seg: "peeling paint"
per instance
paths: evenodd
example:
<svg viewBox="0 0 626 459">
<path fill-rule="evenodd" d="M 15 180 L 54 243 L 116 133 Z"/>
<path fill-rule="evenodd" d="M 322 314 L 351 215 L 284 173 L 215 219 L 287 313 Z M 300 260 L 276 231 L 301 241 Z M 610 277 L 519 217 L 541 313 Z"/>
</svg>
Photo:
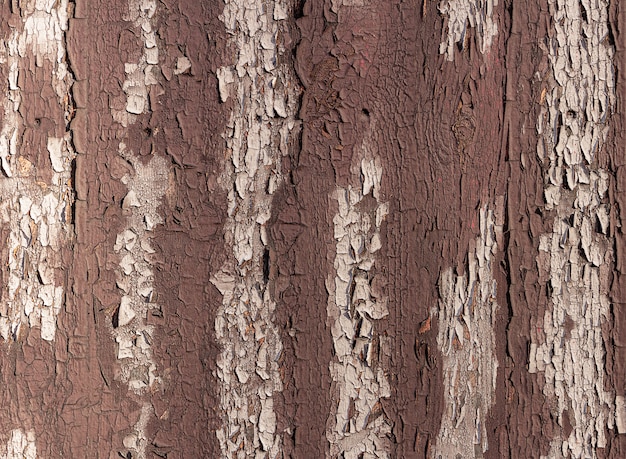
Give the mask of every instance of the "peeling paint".
<svg viewBox="0 0 626 459">
<path fill-rule="evenodd" d="M 338 203 L 338 213 L 333 217 L 336 248 L 334 260 L 336 276 L 327 278 L 328 302 L 328 314 L 336 358 L 330 363 L 330 371 L 338 398 L 334 412 L 329 416 L 327 432 L 331 457 L 343 457 L 347 459 L 356 459 L 360 457 L 390 457 L 388 436 L 391 432 L 391 424 L 382 411 L 381 401 L 391 395 L 390 385 L 384 370 L 379 364 L 380 353 L 390 351 L 383 341 L 387 339 L 376 330 L 378 323 L 388 315 L 388 300 L 377 288 L 376 254 L 382 248 L 380 236 L 381 226 L 388 213 L 388 203 L 380 201 L 380 187 L 383 171 L 379 159 L 366 155 L 360 163 L 361 187 L 345 189 L 338 188 L 332 197 Z M 370 210 L 363 208 L 364 198 L 371 194 L 376 201 L 376 207 Z"/>
<path fill-rule="evenodd" d="M 150 417 L 154 415 L 154 407 L 147 401 L 151 391 L 156 390 L 162 382 L 151 348 L 156 333 L 154 326 L 148 324 L 148 315 L 161 313 L 161 306 L 155 301 L 154 288 L 154 274 L 149 256 L 154 253 L 150 240 L 150 234 L 156 225 L 163 222 L 158 210 L 168 187 L 170 168 L 167 161 L 155 153 L 148 162 L 138 159 L 122 140 L 118 147 L 118 155 L 132 166 L 134 172 L 121 178 L 128 191 L 122 202 L 122 209 L 126 216 L 126 226 L 117 236 L 113 250 L 119 257 L 119 268 L 117 272 L 117 286 L 121 294 L 120 304 L 111 313 L 111 332 L 117 344 L 117 358 L 120 364 L 119 379 L 126 383 L 141 404 L 141 414 L 133 429 L 123 440 L 124 447 L 136 454 L 137 459 L 145 459 L 148 442 L 146 430 Z M 126 96 L 125 108 L 120 110 L 111 109 L 113 118 L 125 128 L 137 121 L 138 116 L 149 112 L 149 94 L 152 86 L 159 86 L 159 57 L 158 42 L 152 22 L 157 10 L 156 0 L 129 0 L 128 11 L 125 20 L 132 23 L 140 33 L 143 44 L 143 53 L 138 63 L 125 63 L 124 69 L 126 76 L 122 88 Z"/>
<path fill-rule="evenodd" d="M 157 10 L 156 0 L 129 0 L 129 8 L 125 20 L 133 23 L 136 29 L 140 31 L 143 44 L 143 53 L 139 61 L 135 63 L 125 63 L 125 70 L 126 78 L 122 88 L 126 95 L 126 103 L 125 108 L 120 110 L 112 109 L 112 114 L 115 121 L 126 127 L 135 122 L 138 115 L 149 112 L 149 95 L 151 86 L 160 87 L 158 74 L 160 75 L 158 42 L 151 22 Z"/>
<path fill-rule="evenodd" d="M 134 431 L 124 437 L 123 444 L 129 450 L 137 452 L 139 458 L 144 457 L 149 441 L 146 435 L 146 430 L 150 417 L 153 417 L 154 410 L 151 404 L 146 402 L 142 405 L 139 419 L 135 426 Z"/>
<path fill-rule="evenodd" d="M 2 129 L 0 133 L 0 158 L 5 178 L 0 179 L 0 221 L 11 229 L 8 238 L 8 277 L 6 281 L 6 293 L 0 302 L 0 334 L 5 340 L 18 339 L 22 326 L 40 327 L 42 339 L 52 341 L 56 332 L 56 319 L 62 307 L 64 296 L 61 251 L 73 238 L 71 207 L 74 198 L 71 183 L 71 162 L 75 155 L 68 132 L 62 137 L 48 137 L 47 148 L 51 165 L 51 183 L 46 183 L 37 179 L 39 171 L 24 155 L 20 133 L 25 126 L 20 110 L 22 103 L 22 90 L 19 86 L 19 75 L 33 64 L 29 59 L 34 58 L 36 67 L 51 66 L 50 80 L 65 118 L 65 129 L 72 117 L 73 105 L 70 94 L 73 78 L 66 64 L 65 37 L 68 25 L 68 1 L 43 1 L 30 1 L 21 3 L 22 28 L 16 26 L 8 39 L 0 41 L 0 62 L 9 68 L 7 89 L 3 103 L 4 113 Z"/>
<path fill-rule="evenodd" d="M 613 66 L 614 51 L 608 40 L 608 1 L 561 1 L 551 0 L 549 5 L 554 31 L 546 40 L 544 49 L 551 63 L 550 79 L 546 82 L 545 101 L 537 126 L 539 137 L 537 152 L 545 168 L 545 208 L 554 215 L 553 232 L 541 235 L 537 263 L 540 278 L 548 284 L 551 306 L 532 332 L 528 370 L 532 373 L 541 372 L 545 378 L 543 393 L 554 403 L 552 414 L 563 428 L 566 413 L 572 428 L 568 436 L 558 431 L 552 442 L 552 457 L 597 457 L 597 449 L 607 446 L 606 428 L 614 428 L 616 406 L 613 395 L 605 390 L 604 347 L 601 326 L 608 316 L 610 306 L 608 293 L 613 255 L 607 208 L 608 174 L 594 159 L 608 131 L 605 121 L 615 102 L 615 84 Z"/>
<path fill-rule="evenodd" d="M 282 437 L 274 410 L 274 394 L 282 390 L 278 361 L 283 350 L 278 329 L 274 323 L 275 302 L 271 297 L 263 270 L 265 253 L 271 248 L 266 229 L 274 192 L 282 179 L 280 166 L 281 156 L 286 155 L 288 138 L 296 125 L 294 117 L 298 101 L 293 88 L 291 70 L 277 61 L 282 48 L 278 43 L 278 34 L 285 16 L 283 4 L 254 1 L 231 0 L 226 2 L 222 19 L 237 51 L 237 59 L 233 67 L 220 69 L 217 74 L 221 101 L 233 97 L 239 102 L 234 109 L 226 134 L 227 162 L 222 184 L 228 195 L 228 218 L 225 228 L 226 245 L 232 248 L 232 256 L 211 279 L 223 296 L 223 302 L 217 313 L 215 325 L 217 340 L 222 349 L 218 362 L 223 426 L 217 433 L 223 456 L 228 458 L 265 457 L 281 457 Z"/>
<path fill-rule="evenodd" d="M 163 157 L 155 156 L 145 165 L 125 149 L 124 143 L 120 143 L 120 155 L 134 166 L 134 176 L 125 176 L 122 180 L 127 186 L 129 191 L 122 204 L 127 214 L 126 227 L 117 237 L 114 249 L 120 258 L 117 280 L 117 286 L 122 292 L 120 305 L 113 314 L 112 323 L 112 332 L 118 345 L 118 357 L 121 361 L 121 380 L 128 383 L 130 389 L 140 396 L 160 383 L 160 379 L 156 374 L 157 369 L 150 350 L 151 343 L 154 336 L 154 327 L 147 324 L 148 314 L 160 310 L 153 294 L 153 285 L 154 275 L 150 262 L 150 256 L 154 251 L 151 246 L 149 235 L 154 225 L 163 222 L 157 210 L 167 189 L 169 171 L 167 162 Z"/>
<path fill-rule="evenodd" d="M 446 19 L 444 26 L 447 31 L 447 36 L 442 39 L 439 50 L 440 54 L 445 54 L 446 60 L 453 61 L 455 44 L 461 48 L 465 50 L 468 38 L 468 27 L 474 27 L 479 48 L 482 53 L 486 53 L 489 49 L 494 37 L 498 34 L 497 25 L 493 18 L 493 10 L 498 4 L 498 0 L 441 0 L 438 8 L 440 12 Z"/>
<path fill-rule="evenodd" d="M 502 240 L 504 200 L 499 198 L 495 211 L 485 206 L 480 210 L 480 235 L 469 247 L 467 273 L 455 276 L 451 267 L 442 274 L 439 283 L 440 292 L 438 345 L 443 357 L 443 388 L 445 408 L 434 454 L 436 458 L 466 457 L 482 457 L 488 448 L 486 419 L 494 403 L 498 362 L 496 357 L 494 328 L 497 308 L 496 297 L 497 286 L 493 276 L 493 258 L 498 250 L 497 241 Z"/>
<path fill-rule="evenodd" d="M 615 423 L 617 428 L 617 432 L 620 434 L 626 433 L 626 401 L 624 396 L 616 396 L 615 403 Z"/>
</svg>

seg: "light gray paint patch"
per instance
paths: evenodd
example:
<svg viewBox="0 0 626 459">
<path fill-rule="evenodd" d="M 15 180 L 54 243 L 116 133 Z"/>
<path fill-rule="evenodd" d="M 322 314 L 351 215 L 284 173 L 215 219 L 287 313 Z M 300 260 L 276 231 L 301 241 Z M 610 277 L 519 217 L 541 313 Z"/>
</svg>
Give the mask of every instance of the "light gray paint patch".
<svg viewBox="0 0 626 459">
<path fill-rule="evenodd" d="M 217 74 L 221 101 L 232 97 L 237 101 L 225 135 L 227 160 L 222 178 L 222 187 L 228 194 L 228 218 L 225 227 L 225 242 L 232 250 L 232 256 L 210 279 L 223 295 L 223 301 L 218 311 L 215 323 L 217 340 L 222 349 L 218 362 L 217 376 L 220 381 L 222 428 L 216 431 L 224 458 L 281 457 L 282 434 L 278 429 L 274 405 L 274 394 L 282 390 L 278 361 L 283 349 L 278 330 L 274 323 L 275 304 L 263 275 L 263 257 L 269 243 L 265 226 L 269 219 L 273 195 L 282 180 L 280 165 L 281 156 L 286 155 L 290 133 L 297 125 L 295 118 L 298 102 L 292 71 L 286 66 L 278 64 L 279 54 L 284 51 L 277 43 L 277 36 L 288 13 L 282 2 L 265 2 L 258 0 L 227 0 L 222 18 L 236 51 L 234 66 L 220 69 Z"/>
<path fill-rule="evenodd" d="M 480 235 L 469 247 L 467 272 L 457 276 L 451 268 L 442 273 L 439 286 L 441 298 L 438 311 L 439 329 L 437 340 L 439 349 L 443 356 L 443 387 L 445 406 L 440 430 L 436 443 L 434 457 L 439 458 L 461 457 L 465 458 L 482 457 L 488 448 L 486 426 L 486 418 L 494 402 L 498 363 L 495 351 L 494 323 L 498 306 L 496 302 L 496 282 L 493 278 L 494 255 L 497 251 L 497 241 L 502 239 L 504 199 L 499 197 L 495 211 L 485 206 L 479 211 Z"/>
<path fill-rule="evenodd" d="M 454 61 L 454 51 L 455 45 L 459 45 L 464 49 L 467 38 L 468 27 L 474 28 L 481 53 L 486 53 L 490 47 L 494 38 L 497 34 L 497 25 L 493 18 L 493 13 L 494 7 L 498 5 L 498 0 L 441 0 L 438 8 L 440 12 L 445 18 L 445 22 L 444 29 L 447 29 L 447 36 L 443 37 L 440 46 L 440 54 L 445 54 L 446 60 L 450 61 Z"/>
<path fill-rule="evenodd" d="M 20 133 L 24 125 L 20 112 L 22 102 L 21 89 L 18 84 L 20 71 L 25 71 L 26 57 L 34 56 L 36 65 L 40 67 L 47 61 L 52 65 L 52 72 L 49 76 L 60 106 L 64 109 L 66 122 L 70 121 L 73 110 L 70 90 L 74 80 L 66 65 L 65 35 L 68 25 L 68 1 L 39 0 L 21 2 L 19 7 L 23 23 L 14 28 L 7 40 L 0 40 L 0 64 L 8 67 L 8 79 L 2 103 L 4 114 L 0 138 L 0 161 L 5 178 L 0 178 L 0 222 L 11 229 L 7 243 L 9 247 L 7 291 L 0 303 L 0 335 L 6 340 L 18 339 L 22 327 L 40 327 L 42 339 L 50 341 L 54 339 L 56 330 L 56 318 L 62 307 L 64 288 L 56 282 L 62 277 L 61 249 L 71 241 L 73 233 L 70 221 L 71 206 L 74 198 L 71 185 L 71 160 L 75 157 L 69 133 L 62 138 L 48 137 L 47 147 L 52 166 L 52 183 L 36 182 L 34 167 L 22 154 Z"/>
<path fill-rule="evenodd" d="M 330 446 L 330 457 L 342 457 L 346 459 L 356 459 L 362 457 L 390 458 L 388 436 L 391 432 L 391 425 L 382 411 L 381 400 L 391 396 L 390 386 L 383 368 L 378 365 L 378 349 L 376 341 L 383 341 L 380 347 L 385 348 L 385 337 L 376 331 L 377 324 L 388 315 L 388 299 L 377 290 L 373 281 L 376 270 L 376 254 L 382 247 L 380 235 L 381 226 L 388 212 L 388 203 L 381 202 L 379 193 L 383 171 L 380 160 L 366 153 L 360 164 L 361 185 L 354 188 L 338 188 L 332 197 L 338 203 L 338 212 L 333 218 L 336 249 L 334 260 L 335 276 L 327 278 L 329 324 L 331 328 L 335 357 L 330 364 L 330 372 L 333 383 L 333 391 L 338 397 L 328 421 L 327 436 Z M 377 206 L 371 211 L 361 210 L 361 203 L 368 194 L 376 198 Z"/>
<path fill-rule="evenodd" d="M 552 413 L 561 425 L 566 411 L 573 429 L 567 438 L 554 437 L 550 457 L 575 457 L 596 458 L 596 449 L 606 446 L 605 429 L 614 427 L 615 417 L 614 395 L 604 390 L 605 356 L 601 327 L 609 312 L 609 279 L 613 258 L 613 243 L 609 238 L 609 210 L 606 201 L 609 175 L 593 161 L 608 130 L 605 121 L 615 102 L 615 85 L 613 63 L 614 51 L 608 41 L 608 0 L 550 0 L 549 5 L 554 31 L 544 44 L 551 64 L 542 112 L 537 124 L 539 139 L 537 153 L 545 168 L 545 209 L 555 215 L 552 232 L 542 235 L 537 260 L 540 278 L 549 283 L 551 306 L 532 328 L 530 354 L 528 369 L 531 373 L 542 372 L 545 378 L 544 393 L 553 403 Z"/>
</svg>

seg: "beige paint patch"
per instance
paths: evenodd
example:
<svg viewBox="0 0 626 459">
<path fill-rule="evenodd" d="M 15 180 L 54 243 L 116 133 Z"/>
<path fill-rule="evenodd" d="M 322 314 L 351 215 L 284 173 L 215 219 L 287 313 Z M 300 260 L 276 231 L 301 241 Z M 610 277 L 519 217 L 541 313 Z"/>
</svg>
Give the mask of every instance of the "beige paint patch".
<svg viewBox="0 0 626 459">
<path fill-rule="evenodd" d="M 269 245 L 266 224 L 269 220 L 273 195 L 282 179 L 280 166 L 281 156 L 288 154 L 287 143 L 292 131 L 297 125 L 295 118 L 298 101 L 291 69 L 278 63 L 280 53 L 285 52 L 276 42 L 282 22 L 286 18 L 285 7 L 279 2 L 231 0 L 226 2 L 222 19 L 236 49 L 237 60 L 232 67 L 222 68 L 217 73 L 221 101 L 233 97 L 237 102 L 225 136 L 227 161 L 221 185 L 228 194 L 228 218 L 225 228 L 225 242 L 232 250 L 232 256 L 210 280 L 224 296 L 215 321 L 217 340 L 222 350 L 217 362 L 221 396 L 222 428 L 217 431 L 223 457 L 233 458 L 264 457 L 281 457 L 282 439 L 274 409 L 274 394 L 282 390 L 278 361 L 283 349 L 278 329 L 274 323 L 275 300 L 271 297 L 263 271 L 263 260 Z"/>
<path fill-rule="evenodd" d="M 615 102 L 615 84 L 613 66 L 614 50 L 609 42 L 608 2 L 603 0 L 550 0 L 549 5 L 554 31 L 545 43 L 545 51 L 550 60 L 551 74 L 537 128 L 539 134 L 538 155 L 544 164 L 545 176 L 545 209 L 555 215 L 552 231 L 541 236 L 537 264 L 540 277 L 549 287 L 551 305 L 533 328 L 528 370 L 532 373 L 541 372 L 546 380 L 542 391 L 553 402 L 552 414 L 562 427 L 565 411 L 573 427 L 568 437 L 558 432 L 553 440 L 551 457 L 597 457 L 596 449 L 607 446 L 605 428 L 614 428 L 615 409 L 614 396 L 605 390 L 604 376 L 605 354 L 601 326 L 608 316 L 610 304 L 608 299 L 609 277 L 614 257 L 609 226 L 607 196 L 609 175 L 593 161 L 608 130 L 605 121 Z"/>
<path fill-rule="evenodd" d="M 35 434 L 32 430 L 25 432 L 21 429 L 15 429 L 11 431 L 9 439 L 6 445 L 6 449 L 0 449 L 0 459 L 36 459 L 37 455 L 36 450 Z"/>
</svg>

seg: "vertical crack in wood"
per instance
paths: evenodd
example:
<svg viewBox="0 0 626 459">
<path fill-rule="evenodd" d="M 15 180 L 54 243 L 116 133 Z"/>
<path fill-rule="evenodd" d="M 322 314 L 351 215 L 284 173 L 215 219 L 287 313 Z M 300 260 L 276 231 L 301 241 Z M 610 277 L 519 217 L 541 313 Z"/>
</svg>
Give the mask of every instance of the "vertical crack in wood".
<svg viewBox="0 0 626 459">
<path fill-rule="evenodd" d="M 480 210 L 480 235 L 469 246 L 467 273 L 456 276 L 451 267 L 441 274 L 439 285 L 441 299 L 438 312 L 439 328 L 437 343 L 443 357 L 443 395 L 445 406 L 440 431 L 437 439 L 434 457 L 440 458 L 463 457 L 482 457 L 488 448 L 486 425 L 487 414 L 494 404 L 498 363 L 496 356 L 494 324 L 498 307 L 496 300 L 496 282 L 493 276 L 493 265 L 498 247 L 498 241 L 501 245 L 504 220 L 504 199 L 500 197 L 494 210 L 484 205 Z"/>
<path fill-rule="evenodd" d="M 544 77 L 543 107 L 537 123 L 539 138 L 537 153 L 545 169 L 544 184 L 545 211 L 553 218 L 552 232 L 541 235 L 537 260 L 540 282 L 546 286 L 551 305 L 532 330 L 528 370 L 532 373 L 542 372 L 545 379 L 543 391 L 551 404 L 551 414 L 563 428 L 552 440 L 550 457 L 597 457 L 596 449 L 607 446 L 605 430 L 614 426 L 614 396 L 605 390 L 605 353 L 601 327 L 609 312 L 608 292 L 614 256 L 610 237 L 608 199 L 609 174 L 598 163 L 597 156 L 607 132 L 606 120 L 615 105 L 614 49 L 609 40 L 608 2 L 603 0 L 552 0 L 548 3 L 554 29 L 541 45 L 549 58 L 550 70 Z M 572 427 L 568 436 L 565 432 L 564 419 L 566 415 Z"/>
<path fill-rule="evenodd" d="M 283 348 L 278 328 L 274 323 L 275 300 L 271 297 L 264 271 L 265 251 L 272 248 L 266 226 L 270 218 L 273 196 L 282 180 L 281 158 L 288 153 L 288 142 L 292 131 L 297 125 L 295 118 L 298 102 L 296 81 L 288 64 L 282 63 L 281 54 L 285 53 L 287 6 L 282 2 L 227 0 L 222 18 L 236 51 L 234 66 L 222 68 L 217 72 L 221 101 L 234 96 L 235 106 L 226 134 L 226 162 L 221 184 L 228 194 L 228 217 L 225 227 L 225 240 L 233 255 L 210 279 L 223 295 L 223 302 L 217 313 L 215 324 L 217 340 L 222 350 L 217 362 L 223 424 L 217 433 L 224 457 L 281 457 L 282 435 L 277 429 L 277 418 L 274 409 L 274 394 L 283 390 L 278 364 Z"/>
</svg>

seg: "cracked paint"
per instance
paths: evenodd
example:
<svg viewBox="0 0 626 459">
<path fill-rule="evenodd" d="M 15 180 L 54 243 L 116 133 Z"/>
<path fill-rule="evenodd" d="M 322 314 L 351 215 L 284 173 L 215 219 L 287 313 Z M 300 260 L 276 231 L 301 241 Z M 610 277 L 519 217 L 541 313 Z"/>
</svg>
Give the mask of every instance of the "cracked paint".
<svg viewBox="0 0 626 459">
<path fill-rule="evenodd" d="M 493 18 L 493 10 L 498 4 L 498 0 L 442 0 L 438 8 L 440 12 L 446 19 L 444 26 L 447 31 L 447 36 L 442 39 L 439 50 L 440 54 L 445 54 L 446 60 L 454 61 L 454 49 L 457 44 L 461 50 L 467 49 L 468 27 L 475 29 L 477 43 L 482 54 L 488 51 L 497 32 L 497 25 Z"/>
<path fill-rule="evenodd" d="M 5 408 L 0 416 L 0 458 L 65 457 L 435 457 L 623 457 L 626 415 L 623 387 L 623 320 L 619 320 L 621 262 L 619 193 L 625 193 L 620 115 L 613 64 L 622 43 L 623 8 L 607 0 L 516 2 L 441 0 L 434 2 L 375 2 L 371 0 L 180 2 L 133 1 L 103 2 L 5 1 L 0 76 L 4 80 L 0 133 L 0 227 L 3 289 L 0 298 L 0 332 L 6 341 L 0 370 Z M 454 72 L 441 64 L 454 58 Z"/>
<path fill-rule="evenodd" d="M 157 44 L 157 38 L 153 29 L 152 21 L 157 9 L 156 0 L 130 0 L 128 12 L 125 20 L 133 23 L 136 29 L 140 31 L 143 44 L 143 53 L 138 62 L 125 63 L 126 78 L 122 88 L 126 95 L 126 106 L 121 110 L 112 109 L 113 118 L 123 126 L 127 127 L 136 121 L 138 115 L 149 112 L 149 94 L 152 86 L 159 86 L 159 76 L 161 72 L 159 65 L 159 50 Z"/>
<path fill-rule="evenodd" d="M 118 307 L 112 312 L 111 331 L 117 345 L 117 358 L 121 364 L 119 377 L 135 395 L 141 407 L 141 414 L 132 431 L 123 440 L 124 447 L 135 453 L 139 459 L 145 459 L 148 442 L 146 430 L 150 417 L 154 415 L 154 409 L 149 400 L 150 391 L 155 391 L 162 382 L 151 348 L 156 333 L 154 325 L 148 325 L 148 315 L 161 310 L 153 293 L 154 274 L 149 257 L 155 252 L 151 246 L 150 235 L 155 226 L 163 222 L 158 210 L 167 189 L 169 178 L 169 166 L 164 158 L 155 154 L 146 162 L 137 157 L 122 140 L 119 144 L 119 156 L 132 166 L 134 172 L 121 178 L 128 191 L 122 202 L 122 208 L 126 216 L 126 227 L 117 235 L 114 251 L 119 257 L 119 268 L 117 272 L 117 286 L 122 295 Z M 136 122 L 138 116 L 149 112 L 149 92 L 151 86 L 158 86 L 159 54 L 155 32 L 152 23 L 157 7 L 156 0 L 130 0 L 125 20 L 132 23 L 141 34 L 143 53 L 138 63 L 125 63 L 126 78 L 122 87 L 126 97 L 126 109 L 118 110 L 112 109 L 113 118 L 125 128 Z"/>
<path fill-rule="evenodd" d="M 169 171 L 166 160 L 155 155 L 148 164 L 144 164 L 125 149 L 125 145 L 120 143 L 120 154 L 134 166 L 133 176 L 125 176 L 121 181 L 127 185 L 129 191 L 123 201 L 122 206 L 127 213 L 127 226 L 117 237 L 114 251 L 121 257 L 118 273 L 117 286 L 123 293 L 119 306 L 113 314 L 112 323 L 112 333 L 116 341 L 121 370 L 120 379 L 128 384 L 129 389 L 142 399 L 151 391 L 156 390 L 162 382 L 152 354 L 151 345 L 155 335 L 155 327 L 147 323 L 149 314 L 160 311 L 160 307 L 156 301 L 153 292 L 154 273 L 151 267 L 150 256 L 154 251 L 150 242 L 150 234 L 154 226 L 162 222 L 158 209 L 167 188 Z M 124 446 L 137 453 L 139 458 L 145 457 L 145 453 L 148 442 L 145 429 L 154 410 L 151 404 L 145 401 L 142 404 L 140 419 L 135 426 L 134 431 L 125 437 Z"/>
<path fill-rule="evenodd" d="M 360 173 L 363 184 L 359 187 L 338 188 L 332 197 L 338 203 L 338 213 L 333 217 L 336 246 L 334 261 L 336 276 L 327 278 L 328 302 L 328 314 L 334 346 L 335 356 L 329 367 L 338 399 L 328 421 L 327 437 L 330 444 L 330 457 L 343 457 L 347 459 L 356 459 L 360 457 L 390 457 L 388 439 L 391 429 L 391 424 L 382 411 L 381 401 L 391 396 L 391 390 L 385 371 L 379 363 L 379 352 L 389 352 L 386 338 L 377 331 L 378 324 L 389 314 L 387 300 L 377 288 L 376 273 L 376 254 L 381 248 L 381 226 L 388 213 L 388 203 L 380 201 L 380 187 L 383 170 L 379 159 L 366 156 L 361 161 Z M 376 206 L 371 209 L 364 207 L 364 198 L 371 195 L 376 201 Z"/>
<path fill-rule="evenodd" d="M 217 72 L 221 100 L 226 101 L 230 95 L 238 101 L 225 135 L 227 147 L 227 163 L 223 178 L 223 187 L 228 193 L 228 219 L 225 226 L 225 239 L 233 255 L 211 279 L 224 297 L 215 321 L 217 340 L 222 349 L 218 362 L 223 423 L 217 434 L 224 457 L 281 457 L 282 435 L 278 430 L 274 394 L 283 390 L 278 361 L 283 350 L 278 329 L 274 323 L 275 303 L 264 274 L 264 257 L 270 248 L 266 226 L 270 216 L 273 195 L 282 179 L 281 157 L 286 154 L 290 134 L 295 125 L 296 102 L 290 69 L 277 61 L 282 50 L 278 40 L 281 23 L 287 16 L 283 4 L 232 0 L 227 2 L 221 18 L 237 50 L 237 59 L 233 67 L 222 68 Z"/>
<path fill-rule="evenodd" d="M 439 330 L 437 342 L 443 357 L 443 373 L 445 409 L 433 457 L 441 458 L 462 457 L 482 457 L 489 447 L 487 439 L 486 418 L 495 401 L 496 380 L 498 364 L 495 352 L 495 338 L 494 329 L 498 305 L 496 301 L 496 282 L 493 277 L 494 258 L 498 250 L 497 241 L 502 240 L 504 200 L 499 198 L 495 211 L 484 205 L 480 210 L 480 234 L 470 246 L 466 274 L 455 275 L 452 268 L 447 269 L 440 278 Z"/>
<path fill-rule="evenodd" d="M 35 435 L 32 430 L 25 432 L 21 429 L 15 429 L 11 431 L 9 439 L 6 445 L 6 449 L 0 449 L 0 459 L 36 459 L 37 455 L 36 448 Z"/>
<path fill-rule="evenodd" d="M 112 332 L 118 345 L 118 358 L 122 363 L 121 379 L 138 395 L 144 394 L 148 389 L 159 383 L 160 379 L 156 374 L 157 369 L 151 355 L 150 346 L 155 333 L 154 326 L 147 324 L 147 316 L 151 311 L 160 309 L 153 295 L 153 283 L 154 275 L 150 262 L 150 255 L 155 252 L 150 243 L 150 233 L 154 226 L 162 222 L 158 208 L 167 189 L 169 172 L 166 160 L 156 155 L 145 165 L 126 150 L 123 142 L 120 146 L 120 154 L 134 166 L 134 175 L 123 177 L 122 182 L 126 184 L 129 190 L 121 205 L 127 213 L 126 228 L 117 237 L 114 250 L 120 257 L 117 284 L 123 295 L 119 306 L 113 315 Z"/>
<path fill-rule="evenodd" d="M 550 457 L 597 457 L 597 449 L 607 446 L 606 429 L 614 426 L 614 397 L 605 389 L 605 354 L 601 325 L 608 317 L 610 305 L 608 294 L 613 253 L 606 200 L 609 183 L 609 174 L 594 161 L 608 130 L 605 121 L 615 102 L 615 84 L 613 66 L 614 49 L 608 42 L 608 1 L 553 1 L 549 2 L 554 31 L 544 44 L 550 60 L 551 70 L 544 95 L 546 101 L 536 127 L 540 137 L 537 151 L 546 171 L 544 182 L 545 209 L 555 215 L 552 232 L 540 236 L 539 253 L 536 260 L 540 278 L 547 282 L 551 304 L 532 332 L 528 370 L 532 373 L 542 372 L 545 378 L 543 393 L 554 403 L 552 414 L 563 427 L 566 413 L 573 428 L 568 436 L 558 433 L 552 440 Z"/>
<path fill-rule="evenodd" d="M 19 134 L 24 129 L 22 89 L 19 85 L 21 72 L 32 70 L 33 66 L 50 71 L 49 78 L 57 99 L 58 108 L 64 115 L 65 131 L 72 117 L 73 107 L 70 94 L 73 78 L 66 64 L 65 35 L 68 25 L 68 1 L 26 1 L 21 5 L 22 25 L 14 28 L 9 38 L 0 42 L 0 62 L 8 67 L 7 92 L 3 103 L 4 117 L 0 138 L 0 158 L 5 178 L 0 179 L 0 222 L 9 227 L 6 293 L 0 302 L 0 334 L 6 341 L 19 339 L 22 326 L 40 327 L 43 340 L 51 341 L 55 338 L 57 317 L 62 307 L 64 296 L 61 250 L 70 244 L 73 234 L 71 208 L 74 199 L 71 182 L 71 161 L 75 156 L 69 132 L 60 137 L 48 136 L 47 147 L 51 168 L 47 173 L 29 160 L 30 151 Z M 51 181 L 41 181 L 42 174 L 48 176 Z"/>
</svg>

